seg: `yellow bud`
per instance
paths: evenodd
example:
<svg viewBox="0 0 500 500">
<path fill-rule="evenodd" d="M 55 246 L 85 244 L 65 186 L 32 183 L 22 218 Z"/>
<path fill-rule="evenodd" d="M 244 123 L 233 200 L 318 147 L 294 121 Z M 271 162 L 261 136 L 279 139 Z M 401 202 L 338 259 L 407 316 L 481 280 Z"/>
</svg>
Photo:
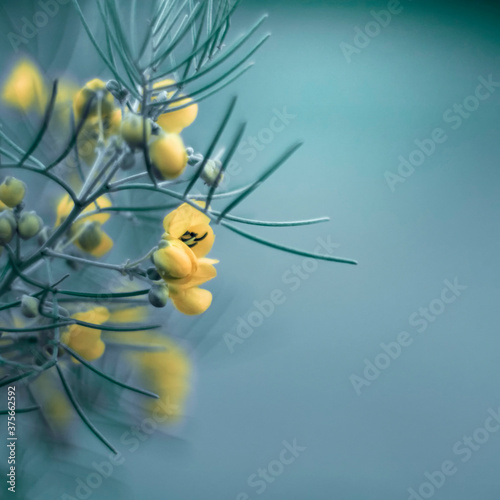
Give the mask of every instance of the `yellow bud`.
<svg viewBox="0 0 500 500">
<path fill-rule="evenodd" d="M 5 178 L 3 182 L 0 186 L 0 200 L 7 206 L 12 208 L 20 204 L 24 198 L 26 190 L 26 186 L 25 183 L 11 176 Z"/>
<path fill-rule="evenodd" d="M 186 152 L 184 144 L 180 136 L 175 134 L 162 134 L 153 140 L 149 147 L 149 152 L 151 160 L 155 169 L 155 173 L 162 179 L 173 179 L 182 174 L 187 164 L 188 156 Z"/>
<path fill-rule="evenodd" d="M 114 135 L 119 133 L 122 120 L 122 113 L 121 109 L 115 109 L 107 118 L 105 125 L 105 136 L 110 137 L 108 136 Z"/>
<path fill-rule="evenodd" d="M 14 217 L 11 211 L 3 211 L 0 215 L 0 245 L 4 245 L 9 243 L 13 238 L 16 226 L 16 222 Z"/>
<path fill-rule="evenodd" d="M 121 136 L 131 148 L 137 148 L 143 144 L 144 128 L 146 129 L 146 143 L 148 142 L 151 134 L 151 125 L 148 119 L 144 120 L 141 116 L 135 114 L 129 113 L 123 119 L 121 127 Z"/>
<path fill-rule="evenodd" d="M 43 223 L 42 219 L 33 211 L 29 212 L 24 212 L 21 216 L 18 223 L 18 232 L 21 238 L 25 240 L 29 239 L 37 235 L 40 231 L 42 229 Z"/>
<path fill-rule="evenodd" d="M 76 94 L 73 102 L 73 106 L 75 117 L 78 120 L 82 114 L 88 102 L 94 97 L 89 113 L 89 117 L 96 116 L 98 112 L 99 100 L 101 101 L 101 113 L 103 117 L 109 115 L 114 109 L 114 99 L 111 93 L 106 88 L 105 83 L 101 80 L 96 78 L 86 83 L 84 87 Z"/>
<path fill-rule="evenodd" d="M 181 241 L 173 241 L 168 243 L 153 254 L 153 261 L 160 274 L 164 278 L 170 278 L 181 279 L 189 275 L 193 269 L 193 262 L 188 252 L 190 251 Z"/>
<path fill-rule="evenodd" d="M 180 133 L 185 128 L 192 124 L 197 117 L 198 109 L 198 105 L 194 102 L 192 105 L 173 111 L 165 113 L 159 116 L 156 123 L 166 132 L 175 133 Z M 187 104 L 193 100 L 190 98 L 186 98 L 170 105 L 169 107 L 172 108 L 180 107 Z"/>
</svg>

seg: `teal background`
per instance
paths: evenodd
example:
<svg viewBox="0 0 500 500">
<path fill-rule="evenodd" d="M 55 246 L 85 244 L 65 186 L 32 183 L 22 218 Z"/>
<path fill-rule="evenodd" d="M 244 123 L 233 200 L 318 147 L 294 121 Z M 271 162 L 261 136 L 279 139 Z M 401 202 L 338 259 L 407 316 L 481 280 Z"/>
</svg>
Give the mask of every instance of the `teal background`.
<svg viewBox="0 0 500 500">
<path fill-rule="evenodd" d="M 305 140 L 303 148 L 234 212 L 239 216 L 277 220 L 331 215 L 329 224 L 293 229 L 246 228 L 264 237 L 312 251 L 321 235 L 339 244 L 336 253 L 359 260 L 357 267 L 322 262 L 293 292 L 285 277 L 304 259 L 260 246 L 219 228 L 213 255 L 220 259 L 212 308 L 197 322 L 173 315 L 176 333 L 187 331 L 196 368 L 195 390 L 183 426 L 164 433 L 156 432 L 134 451 L 119 441 L 124 429 L 98 422 L 118 446 L 125 460 L 88 498 L 216 500 L 252 499 L 323 500 L 404 500 L 447 460 L 452 460 L 458 471 L 430 496 L 439 500 L 497 499 L 500 493 L 498 466 L 500 435 L 493 432 L 465 464 L 453 450 L 456 443 L 483 426 L 490 410 L 500 408 L 500 341 L 498 336 L 499 268 L 499 135 L 500 87 L 454 131 L 442 114 L 474 93 L 480 75 L 500 82 L 498 8 L 494 2 L 400 2 L 404 9 L 348 63 L 342 52 L 341 43 L 353 43 L 356 26 L 363 28 L 372 18 L 369 11 L 387 8 L 387 2 L 287 2 L 246 0 L 234 19 L 233 36 L 266 11 L 271 16 L 260 33 L 272 32 L 272 38 L 256 56 L 257 65 L 230 89 L 202 104 L 198 120 L 183 137 L 203 149 L 231 94 L 240 96 L 233 123 L 248 119 L 247 141 L 269 127 L 275 109 L 287 109 L 295 118 L 255 155 L 240 150 L 234 159 L 243 171 L 231 179 L 231 186 L 242 187 L 297 138 Z M 40 481 L 26 498 L 57 499 L 76 494 L 76 478 L 86 479 L 94 462 L 106 459 L 101 447 L 82 429 L 81 451 L 51 457 L 51 465 L 39 459 L 26 464 L 26 476 Z M 397 171 L 399 154 L 408 158 L 417 140 L 428 138 L 436 127 L 445 129 L 448 139 L 392 193 L 383 174 Z M 38 53 L 52 75 L 67 62 L 53 57 L 54 51 L 73 40 L 65 17 L 70 8 L 66 7 L 26 50 Z M 236 332 L 239 317 L 245 318 L 276 289 L 282 290 L 286 301 L 231 353 L 223 335 Z M 358 395 L 351 381 L 352 374 L 362 376 L 366 358 L 371 361 L 404 330 L 414 341 Z M 455 280 L 468 288 L 420 334 L 408 318 L 440 296 L 445 280 Z M 247 478 L 279 457 L 285 439 L 306 448 L 260 495 Z M 71 72 L 85 80 L 85 71 L 95 71 L 96 56 L 84 36 L 72 50 Z M 30 2 L 1 2 L 15 22 Z M 4 35 L 0 39 L 5 70 L 15 58 Z"/>
</svg>

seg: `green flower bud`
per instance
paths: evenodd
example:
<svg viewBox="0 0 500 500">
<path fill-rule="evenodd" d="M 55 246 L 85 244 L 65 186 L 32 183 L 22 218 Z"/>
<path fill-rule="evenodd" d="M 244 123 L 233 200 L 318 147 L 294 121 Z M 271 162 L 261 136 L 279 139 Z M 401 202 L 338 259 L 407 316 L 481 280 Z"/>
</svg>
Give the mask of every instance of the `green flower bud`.
<svg viewBox="0 0 500 500">
<path fill-rule="evenodd" d="M 49 237 L 49 229 L 48 227 L 44 227 L 38 234 L 37 239 L 38 244 L 40 245 L 44 245 L 48 239 Z"/>
<path fill-rule="evenodd" d="M 218 180 L 218 178 L 221 167 L 221 163 L 219 160 L 215 160 L 209 159 L 206 163 L 204 168 L 201 173 L 201 177 L 207 185 L 212 186 L 217 182 L 218 186 L 223 179 L 223 173 Z"/>
<path fill-rule="evenodd" d="M 101 242 L 102 236 L 102 231 L 98 222 L 93 222 L 87 226 L 79 237 L 78 242 L 84 251 L 90 252 L 96 248 Z"/>
<path fill-rule="evenodd" d="M 155 267 L 150 267 L 146 270 L 147 276 L 150 280 L 157 281 L 161 279 L 161 277 Z"/>
<path fill-rule="evenodd" d="M 21 312 L 25 317 L 29 318 L 33 318 L 38 316 L 39 310 L 39 300 L 35 297 L 27 295 L 23 295 L 21 301 Z"/>
<path fill-rule="evenodd" d="M 121 136 L 131 148 L 135 148 L 139 147 L 143 144 L 144 130 L 144 125 L 146 128 L 146 144 L 149 140 L 151 132 L 151 126 L 148 119 L 144 121 L 141 116 L 130 113 L 125 115 L 122 121 L 121 128 Z"/>
<path fill-rule="evenodd" d="M 130 152 L 126 153 L 121 161 L 120 166 L 121 170 L 128 170 L 134 167 L 135 165 L 135 157 L 134 153 L 130 151 Z"/>
<path fill-rule="evenodd" d="M 24 212 L 19 219 L 18 224 L 18 232 L 20 236 L 23 240 L 29 239 L 37 235 L 41 230 L 43 226 L 43 222 L 41 218 L 33 211 L 29 212 Z"/>
<path fill-rule="evenodd" d="M 21 203 L 24 198 L 26 190 L 26 186 L 25 183 L 11 176 L 5 178 L 3 182 L 0 186 L 0 200 L 6 205 L 11 208 L 15 207 Z"/>
<path fill-rule="evenodd" d="M 16 222 L 14 216 L 10 210 L 7 210 L 0 213 L 0 245 L 4 245 L 9 243 L 12 239 L 14 235 L 16 228 Z"/>
<path fill-rule="evenodd" d="M 167 287 L 163 285 L 154 285 L 150 290 L 148 294 L 148 298 L 150 303 L 155 307 L 160 308 L 164 307 L 167 303 L 169 295 Z"/>
</svg>

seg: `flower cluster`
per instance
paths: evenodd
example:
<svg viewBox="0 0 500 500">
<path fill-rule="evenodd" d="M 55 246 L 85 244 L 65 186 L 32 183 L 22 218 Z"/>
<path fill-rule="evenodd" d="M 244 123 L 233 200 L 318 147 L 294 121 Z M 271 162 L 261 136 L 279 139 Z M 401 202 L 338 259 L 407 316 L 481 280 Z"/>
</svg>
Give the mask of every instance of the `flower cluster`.
<svg viewBox="0 0 500 500">
<path fill-rule="evenodd" d="M 302 144 L 292 145 L 248 185 L 228 191 L 220 183 L 246 129 L 242 123 L 224 146 L 237 98 L 207 130 L 210 134 L 206 152 L 184 142 L 183 131 L 194 123 L 200 110 L 199 103 L 230 83 L 250 67 L 243 65 L 267 37 L 227 67 L 227 60 L 254 35 L 262 19 L 231 45 L 222 58 L 233 9 L 225 0 L 209 2 L 152 2 L 142 45 L 129 42 L 117 11 L 119 2 L 104 2 L 98 5 L 106 36 L 106 44 L 97 41 L 76 0 L 74 8 L 106 69 L 107 79 L 85 77 L 79 86 L 70 78 L 50 79 L 35 62 L 24 57 L 14 65 L 1 87 L 0 170 L 7 170 L 0 178 L 0 376 L 3 386 L 13 380 L 26 390 L 27 411 L 40 411 L 64 427 L 74 413 L 112 451 L 116 451 L 89 419 L 93 399 L 81 396 L 89 386 L 81 383 L 83 372 L 100 376 L 106 386 L 151 398 L 143 408 L 158 415 L 180 417 L 188 394 L 191 365 L 178 339 L 183 336 L 184 317 L 204 314 L 218 298 L 205 284 L 217 276 L 216 260 L 210 257 L 217 228 L 224 228 L 247 240 L 297 255 L 351 264 L 356 261 L 330 256 L 320 256 L 271 241 L 242 230 L 240 224 L 278 228 L 326 222 L 327 217 L 283 222 L 250 219 L 234 215 L 233 210 L 281 166 Z M 143 389 L 120 379 L 125 363 L 135 369 L 132 377 L 148 387 Z M 40 125 L 33 135 L 15 129 L 23 120 Z M 134 2 L 134 9 L 147 9 L 143 2 Z M 159 308 L 170 307 L 173 315 Z M 19 145 L 12 137 L 22 137 Z M 174 57 L 177 46 L 183 49 Z"/>
</svg>

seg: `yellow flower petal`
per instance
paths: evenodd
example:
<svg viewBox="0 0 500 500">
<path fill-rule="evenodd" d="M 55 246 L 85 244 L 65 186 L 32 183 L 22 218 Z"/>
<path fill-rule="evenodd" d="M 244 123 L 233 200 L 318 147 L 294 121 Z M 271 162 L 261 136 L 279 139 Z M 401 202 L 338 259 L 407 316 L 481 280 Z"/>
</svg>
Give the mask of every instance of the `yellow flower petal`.
<svg viewBox="0 0 500 500">
<path fill-rule="evenodd" d="M 176 289 L 185 289 L 189 288 L 196 287 L 216 277 L 217 272 L 213 264 L 215 261 L 211 259 L 202 258 L 198 260 L 198 264 L 197 269 L 190 277 L 189 281 L 179 281 L 177 282 L 173 280 L 166 282 L 170 285 L 173 285 Z"/>
<path fill-rule="evenodd" d="M 41 113 L 44 111 L 48 98 L 43 78 L 38 68 L 29 59 L 22 59 L 14 68 L 7 80 L 3 88 L 2 95 L 2 100 L 9 105 L 26 112 L 34 108 Z"/>
<path fill-rule="evenodd" d="M 106 89 L 106 85 L 102 80 L 95 78 L 84 85 L 74 97 L 73 104 L 75 119 L 78 120 L 83 112 L 87 104 L 93 96 L 98 96 L 93 99 L 89 114 L 89 117 L 97 116 L 99 107 L 98 104 L 98 99 L 101 98 L 101 114 L 102 118 L 110 114 L 114 109 L 114 96 Z"/>
<path fill-rule="evenodd" d="M 210 221 L 209 217 L 201 211 L 196 209 L 187 203 L 184 203 L 171 212 L 164 218 L 163 225 L 165 231 L 175 238 L 179 238 L 193 226 L 208 225 Z"/>
<path fill-rule="evenodd" d="M 87 322 L 87 323 L 102 324 L 108 321 L 110 317 L 109 310 L 105 307 L 101 306 L 97 306 L 93 308 L 86 311 L 76 313 L 71 317 L 77 320 Z"/>
<path fill-rule="evenodd" d="M 182 279 L 187 277 L 193 273 L 197 267 L 197 261 L 195 256 L 188 246 L 177 239 L 167 238 L 167 246 L 162 247 L 153 254 L 153 259 L 156 267 L 161 276 L 166 280 L 171 279 Z"/>
<path fill-rule="evenodd" d="M 141 306 L 137 306 L 139 307 L 126 308 L 114 311 L 110 314 L 109 321 L 115 323 L 122 323 L 137 322 L 141 321 L 146 318 L 148 310 L 147 307 Z"/>
<path fill-rule="evenodd" d="M 74 207 L 74 203 L 67 193 L 59 202 L 56 212 L 57 217 L 55 227 L 59 226 L 70 213 Z M 110 199 L 104 195 L 96 199 L 96 203 L 92 203 L 83 210 L 81 214 L 92 212 L 100 208 L 108 208 L 112 206 Z M 110 212 L 102 212 L 96 214 L 90 215 L 81 219 L 77 224 L 83 222 L 97 222 L 100 224 L 104 224 L 110 217 Z"/>
<path fill-rule="evenodd" d="M 187 315 L 197 315 L 203 313 L 210 307 L 212 300 L 212 295 L 210 291 L 196 287 L 184 289 L 185 288 L 169 287 L 170 298 L 177 310 Z"/>
<path fill-rule="evenodd" d="M 163 133 L 155 138 L 149 143 L 149 153 L 154 169 L 156 176 L 162 179 L 174 179 L 180 176 L 183 172 L 187 164 L 188 158 L 184 144 L 181 137 L 176 134 L 167 134 Z"/>
<path fill-rule="evenodd" d="M 185 128 L 191 125 L 196 119 L 198 112 L 198 104 L 194 103 L 192 105 L 173 111 L 165 113 L 159 116 L 156 123 L 166 132 L 171 133 L 180 133 Z M 192 102 L 191 97 L 175 102 L 169 105 L 168 108 L 176 108 Z"/>
<path fill-rule="evenodd" d="M 68 327 L 62 334 L 61 339 L 63 343 L 67 345 L 85 359 L 91 361 L 101 356 L 105 349 L 105 345 L 101 339 L 101 330 L 77 324 Z M 91 323 L 95 325 L 100 325 L 109 320 L 109 312 L 107 308 L 99 306 L 86 311 L 75 313 L 72 318 L 82 322 Z M 76 362 L 78 360 L 72 359 Z"/>
</svg>

